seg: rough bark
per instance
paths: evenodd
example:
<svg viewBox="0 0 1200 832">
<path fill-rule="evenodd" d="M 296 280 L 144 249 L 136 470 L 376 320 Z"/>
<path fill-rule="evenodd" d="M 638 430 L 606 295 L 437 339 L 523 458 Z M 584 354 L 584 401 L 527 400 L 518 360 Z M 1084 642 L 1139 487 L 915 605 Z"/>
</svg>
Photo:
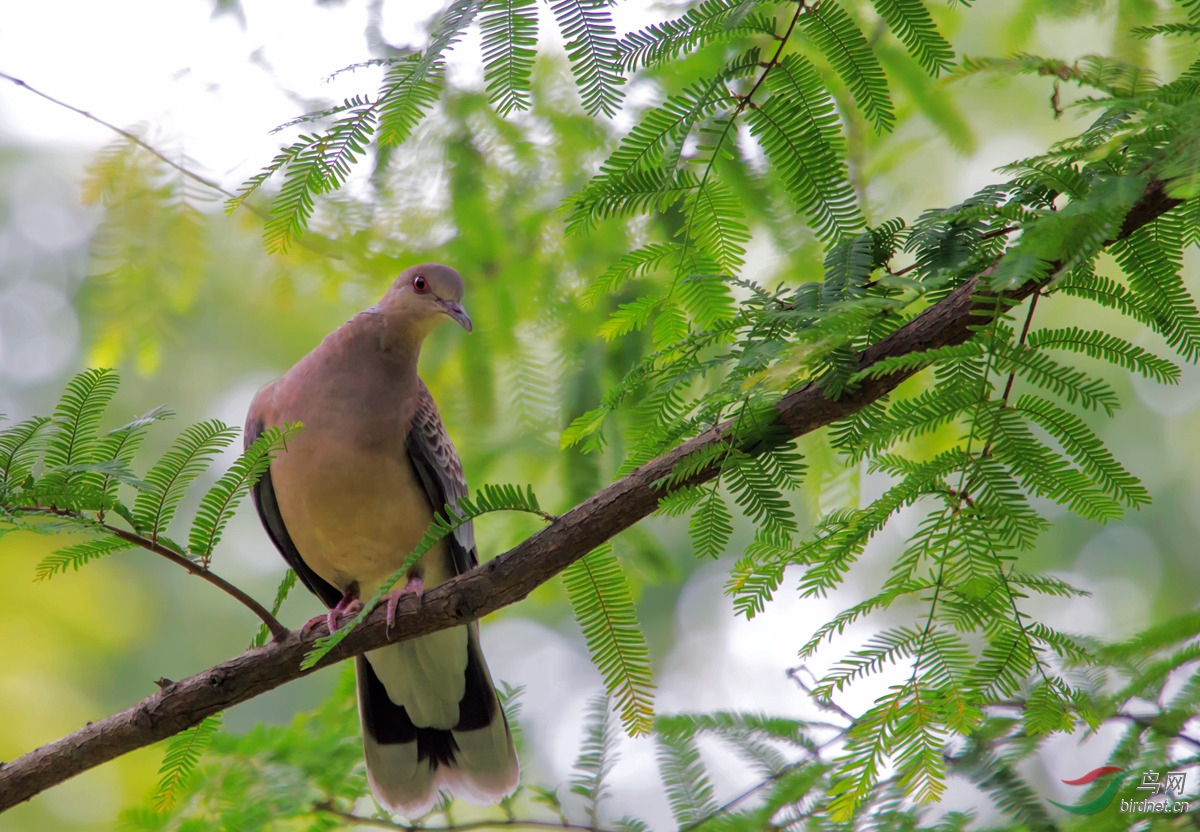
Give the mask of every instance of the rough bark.
<svg viewBox="0 0 1200 832">
<path fill-rule="evenodd" d="M 385 632 L 385 610 L 378 609 L 314 670 L 393 641 L 399 641 L 465 623 L 517 602 L 598 545 L 652 513 L 667 492 L 654 484 L 671 473 L 679 459 L 713 445 L 730 441 L 732 425 L 728 422 L 709 430 L 639 468 L 595 494 L 510 551 L 426 593 L 422 598 L 406 597 L 399 606 L 391 639 Z M 243 654 L 182 681 L 172 683 L 137 704 L 0 767 L 0 813 L 73 776 L 137 748 L 162 740 L 199 723 L 202 719 L 314 671 L 300 670 L 301 660 L 326 631 L 319 625 L 303 640 L 295 631 L 280 641 Z M 992 304 L 977 297 L 979 284 L 991 273 L 989 268 L 859 356 L 859 366 L 866 368 L 880 359 L 965 342 L 980 305 L 990 309 Z M 777 422 L 792 436 L 801 436 L 847 416 L 890 392 L 911 373 L 898 373 L 863 382 L 834 400 L 814 382 L 796 389 L 779 401 Z M 1126 218 L 1117 237 L 1122 239 L 1180 203 L 1167 195 L 1163 181 L 1152 181 Z M 1030 283 L 1006 294 L 1015 302 L 1029 296 L 1038 287 Z M 689 482 L 704 482 L 717 474 L 715 466 L 697 473 Z"/>
</svg>

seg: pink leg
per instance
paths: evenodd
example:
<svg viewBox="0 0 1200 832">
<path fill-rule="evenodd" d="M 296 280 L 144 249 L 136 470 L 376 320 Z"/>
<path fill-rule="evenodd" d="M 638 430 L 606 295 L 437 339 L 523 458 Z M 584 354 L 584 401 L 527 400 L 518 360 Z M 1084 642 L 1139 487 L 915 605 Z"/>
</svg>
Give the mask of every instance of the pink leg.
<svg viewBox="0 0 1200 832">
<path fill-rule="evenodd" d="M 410 577 L 408 583 L 403 587 L 393 591 L 387 596 L 386 615 L 387 624 L 385 632 L 390 634 L 390 629 L 395 623 L 396 610 L 401 599 L 404 595 L 414 594 L 420 597 L 423 593 L 423 580 L 418 577 Z"/>
<path fill-rule="evenodd" d="M 306 623 L 301 629 L 301 636 L 306 637 L 319 623 L 325 623 L 330 634 L 337 629 L 338 619 L 348 615 L 355 614 L 363 608 L 357 594 L 357 588 L 352 588 L 351 592 L 345 593 L 340 601 L 324 615 L 315 617 Z"/>
<path fill-rule="evenodd" d="M 330 634 L 337 629 L 339 619 L 350 615 L 357 614 L 362 608 L 362 602 L 355 596 L 351 596 L 347 593 L 336 606 L 327 613 L 326 619 Z"/>
</svg>

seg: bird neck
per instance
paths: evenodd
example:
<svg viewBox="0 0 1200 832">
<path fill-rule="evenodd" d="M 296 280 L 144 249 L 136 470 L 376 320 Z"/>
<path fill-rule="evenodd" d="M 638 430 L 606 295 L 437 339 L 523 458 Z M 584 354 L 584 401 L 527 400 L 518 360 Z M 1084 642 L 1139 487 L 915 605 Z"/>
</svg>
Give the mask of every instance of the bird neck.
<svg viewBox="0 0 1200 832">
<path fill-rule="evenodd" d="M 362 327 L 371 333 L 370 337 L 375 339 L 377 349 L 383 355 L 402 362 L 411 362 L 415 373 L 416 361 L 425 338 L 445 319 L 441 316 L 418 313 L 406 308 L 393 309 L 373 307 L 355 318 L 353 324 L 363 318 Z"/>
<path fill-rule="evenodd" d="M 407 387 L 418 382 L 417 369 L 422 339 L 405 337 L 405 330 L 391 325 L 379 315 L 366 312 L 357 315 L 327 338 L 328 345 L 323 344 L 325 359 L 343 367 L 354 375 L 383 375 L 391 378 L 394 383 Z"/>
</svg>

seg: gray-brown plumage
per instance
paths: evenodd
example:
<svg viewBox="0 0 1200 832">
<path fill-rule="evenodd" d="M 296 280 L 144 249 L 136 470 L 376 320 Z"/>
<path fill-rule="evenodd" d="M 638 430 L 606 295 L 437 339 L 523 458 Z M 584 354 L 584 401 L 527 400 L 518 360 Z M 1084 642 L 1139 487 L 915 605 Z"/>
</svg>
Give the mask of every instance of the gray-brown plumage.
<svg viewBox="0 0 1200 832">
<path fill-rule="evenodd" d="M 426 263 L 406 270 L 378 303 L 336 330 L 281 378 L 261 389 L 250 406 L 245 439 L 249 444 L 267 427 L 300 421 L 304 426 L 254 489 L 255 502 L 270 537 L 307 587 L 331 608 L 330 621 L 372 595 L 415 547 L 434 512 L 468 494 L 462 468 L 430 393 L 416 373 L 421 342 L 440 323 L 451 317 L 470 332 L 471 322 L 460 304 L 464 285 L 456 270 Z M 369 781 L 376 797 L 386 807 L 415 817 L 430 809 L 442 787 L 477 803 L 492 802 L 516 788 L 518 766 L 511 736 L 479 646 L 477 624 L 473 623 L 368 652 L 357 660 L 359 706 Z M 472 524 L 467 522 L 429 551 L 410 571 L 406 591 L 422 592 L 478 564 Z"/>
</svg>

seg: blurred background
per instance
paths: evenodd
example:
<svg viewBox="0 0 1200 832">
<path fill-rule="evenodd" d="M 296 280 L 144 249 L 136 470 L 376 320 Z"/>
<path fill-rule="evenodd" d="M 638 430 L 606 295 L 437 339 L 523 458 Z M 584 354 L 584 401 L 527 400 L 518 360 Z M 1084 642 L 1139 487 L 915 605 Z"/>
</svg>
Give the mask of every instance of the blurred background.
<svg viewBox="0 0 1200 832">
<path fill-rule="evenodd" d="M 647 347 L 636 335 L 608 344 L 595 334 L 615 304 L 581 308 L 581 290 L 646 233 L 637 223 L 608 223 L 587 236 L 566 237 L 558 206 L 596 167 L 632 119 L 595 120 L 582 112 L 563 61 L 539 62 L 533 111 L 502 122 L 486 107 L 476 33 L 452 52 L 447 96 L 409 144 L 362 163 L 348 187 L 320 207 L 310 232 L 285 255 L 265 255 L 254 211 L 223 212 L 225 195 L 186 176 L 95 122 L 0 77 L 0 411 L 11 421 L 50 411 L 69 375 L 87 366 L 117 366 L 124 380 L 110 428 L 163 403 L 179 414 L 150 435 L 147 458 L 191 422 L 214 417 L 239 426 L 252 395 L 358 310 L 371 304 L 404 266 L 430 259 L 450 263 L 465 275 L 474 335 L 444 327 L 426 344 L 421 367 L 461 453 L 469 482 L 532 483 L 548 511 L 563 511 L 611 480 L 623 453 L 618 429 L 601 455 L 558 450 L 558 434 L 570 419 L 588 409 Z M 0 72 L 141 137 L 165 155 L 230 192 L 263 167 L 296 131 L 270 132 L 291 118 L 377 86 L 377 68 L 328 76 L 346 65 L 420 46 L 440 2 L 213 0 L 9 3 L 0 4 Z M 12 535 L 0 540 L 0 760 L 10 759 L 148 696 L 160 676 L 179 680 L 240 652 L 258 623 L 231 599 L 147 553 L 124 552 L 46 583 L 33 583 L 34 566 L 59 540 Z M 1189 367 L 1175 389 L 1111 376 L 1127 404 L 1103 431 L 1119 458 L 1149 485 L 1154 506 L 1105 528 L 1063 516 L 1025 563 L 1066 578 L 1094 594 L 1067 604 L 1029 601 L 1025 610 L 1070 633 L 1118 637 L 1197 604 L 1200 568 L 1194 545 L 1200 524 L 1200 372 Z M 811 631 L 862 595 L 855 583 L 893 555 L 917 521 L 901 516 L 873 545 L 848 585 L 828 599 L 799 603 L 789 582 L 766 613 L 749 622 L 735 617 L 722 591 L 726 571 L 752 532 L 742 527 L 721 562 L 697 562 L 690 554 L 685 520 L 653 518 L 618 538 L 615 545 L 634 585 L 656 668 L 660 712 L 742 710 L 798 717 L 815 711 L 786 673 Z M 881 139 L 852 116 L 847 120 L 853 175 L 872 223 L 950 204 L 1001 178 L 993 168 L 1042 150 L 1088 123 L 1079 111 L 1054 112 L 1052 78 L 927 80 L 899 48 L 879 47 L 892 81 L 900 124 Z M 565 783 L 581 740 L 584 703 L 602 688 L 560 587 L 554 582 L 484 622 L 483 643 L 496 679 L 525 687 L 523 723 L 532 752 L 523 764 L 538 782 Z M 960 55 L 999 56 L 1022 50 L 1066 59 L 1102 52 L 1144 62 L 1169 78 L 1186 59 L 1166 44 L 1118 38 L 1131 20 L 1156 21 L 1166 0 L 978 0 L 968 15 L 943 3 L 929 6 Z M 162 746 L 141 750 L 70 781 L 0 817 L 2 832 L 112 830 L 122 809 L 146 801 L 162 757 Z M 822 254 L 799 220 L 764 205 L 746 206 L 756 228 L 744 276 L 772 286 L 817 278 Z M 216 553 L 214 569 L 266 602 L 285 569 L 247 504 Z M 838 466 L 816 436 L 805 441 L 813 476 L 796 501 L 805 523 L 819 510 L 870 498 L 886 484 Z M 667 823 L 650 741 L 625 742 L 608 811 Z M 341 669 L 329 669 L 229 711 L 225 730 L 236 732 L 316 707 L 331 691 Z M 1098 765 L 1112 744 L 1104 732 L 1089 739 L 1054 737 L 1040 760 L 1046 784 Z M 476 523 L 482 558 L 501 553 L 537 527 L 500 514 Z M 704 745 L 722 801 L 753 785 L 755 774 Z M 621 34 L 672 15 L 672 5 L 628 0 L 613 9 Z M 629 88 L 630 112 L 677 88 L 682 73 L 669 68 Z M 1039 326 L 1080 323 L 1081 310 L 1060 298 L 1039 308 Z M 316 601 L 298 589 L 282 610 L 285 623 L 295 627 L 320 611 Z M 818 674 L 877 627 L 877 620 L 852 631 L 819 656 Z M 1160 345 L 1090 307 L 1081 314 L 1151 349 Z M 952 789 L 945 808 L 985 810 L 977 793 L 962 785 Z M 852 713 L 865 709 L 878 689 L 863 684 L 838 701 Z M 1063 85 L 1060 107 L 1081 95 Z M 546 16 L 541 37 L 557 37 Z"/>
</svg>

